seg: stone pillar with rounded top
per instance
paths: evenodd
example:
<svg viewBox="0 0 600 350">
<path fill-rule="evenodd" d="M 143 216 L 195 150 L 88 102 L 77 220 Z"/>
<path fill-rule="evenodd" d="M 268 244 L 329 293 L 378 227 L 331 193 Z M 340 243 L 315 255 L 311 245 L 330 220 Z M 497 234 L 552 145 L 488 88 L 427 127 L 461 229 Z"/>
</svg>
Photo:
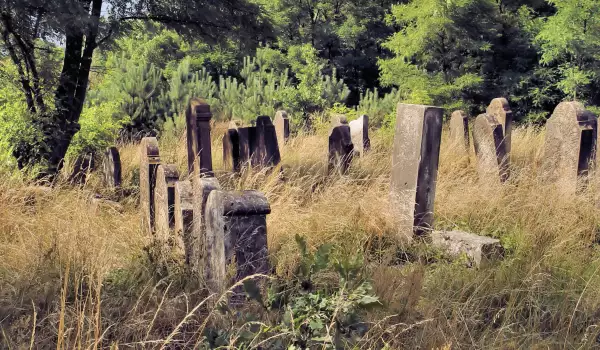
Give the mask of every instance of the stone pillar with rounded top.
<svg viewBox="0 0 600 350">
<path fill-rule="evenodd" d="M 493 116 L 488 114 L 480 114 L 475 120 L 473 127 L 473 136 L 474 144 L 478 165 L 477 165 L 480 181 L 503 182 L 509 178 L 509 159 L 505 143 L 506 139 L 503 134 L 502 124 Z"/>
<path fill-rule="evenodd" d="M 459 154 L 468 155 L 470 146 L 469 135 L 469 131 L 468 116 L 463 110 L 457 110 L 452 113 L 450 120 L 450 140 L 453 146 Z"/>
<path fill-rule="evenodd" d="M 273 122 L 276 132 L 279 149 L 280 153 L 284 148 L 284 146 L 289 138 L 290 134 L 290 121 L 287 112 L 283 110 L 277 111 L 275 116 Z"/>
<path fill-rule="evenodd" d="M 110 147 L 106 149 L 103 160 L 103 165 L 104 181 L 106 185 L 110 188 L 120 188 L 122 183 L 122 171 L 120 157 L 118 149 L 115 147 Z"/>
<path fill-rule="evenodd" d="M 279 164 L 280 160 L 280 156 L 277 136 L 275 128 L 271 120 L 268 116 L 259 116 L 256 120 L 254 149 L 252 153 L 252 164 L 260 167 L 275 166 Z"/>
<path fill-rule="evenodd" d="M 154 231 L 155 223 L 154 192 L 156 181 L 156 172 L 157 168 L 160 163 L 160 157 L 158 143 L 157 139 L 154 137 L 146 137 L 141 140 L 140 147 L 140 205 L 142 213 L 142 227 L 150 232 Z"/>
<path fill-rule="evenodd" d="M 157 240 L 162 243 L 172 241 L 171 231 L 175 226 L 175 185 L 179 178 L 179 173 L 176 165 L 166 165 L 162 164 L 158 166 L 156 173 L 156 184 L 154 193 L 154 197 L 156 217 L 156 225 L 155 236 Z"/>
<path fill-rule="evenodd" d="M 350 122 L 349 125 L 351 133 L 352 142 L 354 147 L 354 152 L 360 154 L 362 157 L 370 148 L 370 141 L 368 127 L 369 129 L 369 118 L 367 115 L 363 115 L 356 120 Z"/>
<path fill-rule="evenodd" d="M 513 113 L 510 107 L 508 100 L 502 97 L 493 99 L 490 104 L 486 109 L 486 114 L 493 116 L 498 122 L 502 127 L 503 134 L 505 139 L 504 141 L 507 157 L 510 157 L 511 145 L 511 141 L 513 118 Z"/>
<path fill-rule="evenodd" d="M 188 156 L 188 173 L 197 176 L 206 176 L 210 177 L 214 176 L 212 164 L 211 141 L 210 131 L 211 132 L 210 122 L 212 118 L 212 114 L 210 111 L 210 107 L 203 99 L 193 98 L 190 102 L 186 111 L 187 144 Z"/>
<path fill-rule="evenodd" d="M 392 162 L 392 170 L 390 198 L 393 209 L 395 213 L 398 226 L 401 231 L 413 233 L 419 236 L 428 234 L 432 227 L 435 195 L 443 118 L 443 109 L 439 107 L 398 103 Z"/>
</svg>

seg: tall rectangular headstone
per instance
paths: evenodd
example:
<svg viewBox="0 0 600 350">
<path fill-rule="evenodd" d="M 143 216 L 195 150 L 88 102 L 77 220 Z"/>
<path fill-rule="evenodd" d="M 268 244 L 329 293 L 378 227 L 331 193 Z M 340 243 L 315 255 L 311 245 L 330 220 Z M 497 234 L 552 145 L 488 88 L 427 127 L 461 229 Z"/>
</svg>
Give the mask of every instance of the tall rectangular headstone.
<svg viewBox="0 0 600 350">
<path fill-rule="evenodd" d="M 256 127 L 243 127 L 237 129 L 239 152 L 239 168 L 246 166 L 250 163 L 252 155 L 255 149 L 256 145 Z"/>
<path fill-rule="evenodd" d="M 351 135 L 352 141 L 354 148 L 354 152 L 360 154 L 361 156 L 370 149 L 370 141 L 368 129 L 369 125 L 369 118 L 367 115 L 363 115 L 356 120 L 350 122 L 349 125 L 351 131 Z"/>
<path fill-rule="evenodd" d="M 156 219 L 156 239 L 160 242 L 169 242 L 171 235 L 171 231 L 175 226 L 175 185 L 179 178 L 179 174 L 176 165 L 159 165 L 156 172 L 156 182 L 154 199 L 155 203 Z"/>
<path fill-rule="evenodd" d="M 428 233 L 432 226 L 441 137 L 443 116 L 443 108 L 431 106 L 404 104 L 400 103 L 397 107 L 397 115 L 392 162 L 391 193 L 390 198 L 401 229 L 408 229 L 418 235 L 424 235 Z"/>
<path fill-rule="evenodd" d="M 345 174 L 348 170 L 352 161 L 354 150 L 354 146 L 352 141 L 350 128 L 346 123 L 332 128 L 329 135 L 328 144 L 329 148 L 328 155 L 328 172 L 338 171 L 341 174 Z"/>
<path fill-rule="evenodd" d="M 275 166 L 279 164 L 280 160 L 280 156 L 277 136 L 275 128 L 271 120 L 268 116 L 260 116 L 256 119 L 255 134 L 255 147 L 252 156 L 252 161 L 253 165 L 262 167 L 269 166 Z"/>
<path fill-rule="evenodd" d="M 120 157 L 118 149 L 115 147 L 109 147 L 105 152 L 103 162 L 103 169 L 105 184 L 110 188 L 120 188 L 122 181 L 122 171 Z"/>
<path fill-rule="evenodd" d="M 468 154 L 469 150 L 470 143 L 469 138 L 469 130 L 468 117 L 466 113 L 461 110 L 457 110 L 452 113 L 450 121 L 450 141 L 452 142 L 452 146 L 457 148 L 456 150 L 461 154 Z"/>
<path fill-rule="evenodd" d="M 209 105 L 204 100 L 195 98 L 191 100 L 186 111 L 187 142 L 188 158 L 188 170 L 189 174 L 195 174 L 198 176 L 213 176 L 211 145 L 210 127 L 210 123 L 212 116 Z"/>
<path fill-rule="evenodd" d="M 509 158 L 506 149 L 506 139 L 503 134 L 502 126 L 494 116 L 486 114 L 480 114 L 476 119 L 473 125 L 473 137 L 475 150 L 478 161 L 478 169 L 480 180 L 495 182 L 499 181 L 503 182 L 507 180 L 509 176 Z"/>
<path fill-rule="evenodd" d="M 193 194 L 191 181 L 177 181 L 175 184 L 175 206 L 174 210 L 175 232 L 176 244 L 179 252 L 185 256 L 186 265 L 189 266 L 191 253 L 191 247 L 190 243 L 192 235 L 194 215 L 193 206 Z"/>
<path fill-rule="evenodd" d="M 486 108 L 486 114 L 491 115 L 502 125 L 502 129 L 505 140 L 504 141 L 507 156 L 510 158 L 511 145 L 511 141 L 513 118 L 513 113 L 506 98 L 496 98 L 491 101 L 490 105 Z"/>
<path fill-rule="evenodd" d="M 221 293 L 231 284 L 244 278 L 256 274 L 268 274 L 270 270 L 268 258 L 266 217 L 271 211 L 267 198 L 262 194 L 256 191 L 249 191 L 237 192 L 216 190 L 209 195 L 205 208 L 206 226 L 205 247 L 206 251 L 205 268 L 205 277 L 212 292 Z M 229 281 L 226 276 L 227 267 L 235 260 L 235 281 Z"/>
<path fill-rule="evenodd" d="M 597 117 L 586 109 L 580 102 L 561 102 L 556 108 L 546 124 L 546 134 L 542 170 L 542 174 L 547 181 L 556 182 L 562 190 L 568 193 L 576 193 L 579 178 L 585 177 L 589 171 L 595 168 L 596 156 L 598 125 Z"/>
<path fill-rule="evenodd" d="M 155 219 L 154 196 L 154 192 L 156 181 L 156 172 L 157 168 L 160 163 L 160 159 L 158 143 L 157 139 L 153 137 L 146 137 L 141 140 L 140 147 L 140 203 L 142 214 L 142 227 L 150 231 L 154 230 Z"/>
<path fill-rule="evenodd" d="M 284 145 L 285 145 L 289 137 L 290 133 L 290 128 L 289 119 L 288 115 L 286 111 L 281 110 L 276 112 L 276 114 L 273 123 L 275 127 L 278 143 L 280 153 L 284 149 Z"/>
<path fill-rule="evenodd" d="M 223 147 L 223 159 L 224 167 L 234 172 L 239 172 L 241 168 L 240 155 L 240 149 L 239 134 L 237 129 L 228 129 L 224 134 L 222 139 Z"/>
</svg>

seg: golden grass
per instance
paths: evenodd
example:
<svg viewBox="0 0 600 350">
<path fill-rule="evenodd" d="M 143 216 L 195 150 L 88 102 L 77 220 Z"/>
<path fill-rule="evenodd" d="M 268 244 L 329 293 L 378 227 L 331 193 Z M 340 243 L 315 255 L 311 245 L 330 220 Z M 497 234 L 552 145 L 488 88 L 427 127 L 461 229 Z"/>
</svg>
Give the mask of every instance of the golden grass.
<svg viewBox="0 0 600 350">
<path fill-rule="evenodd" d="M 376 289 L 387 308 L 370 316 L 375 324 L 362 346 L 376 347 L 385 342 L 393 348 L 532 348 L 592 347 L 600 330 L 600 261 L 596 242 L 600 220 L 598 176 L 578 196 L 565 196 L 557 188 L 538 179 L 544 133 L 532 127 L 518 128 L 513 133 L 511 180 L 501 186 L 479 181 L 472 149 L 468 158 L 459 156 L 443 135 L 435 210 L 437 228 L 460 229 L 500 238 L 507 249 L 505 261 L 481 270 L 468 269 L 460 262 L 451 263 L 434 252 L 391 239 L 397 236 L 388 202 L 392 133 L 383 129 L 372 134 L 372 151 L 354 162 L 347 176 L 327 176 L 327 133 L 323 127 L 313 135 L 297 135 L 283 150 L 282 171 L 248 171 L 237 177 L 223 169 L 221 140 L 224 124 L 214 127 L 213 154 L 215 171 L 225 189 L 259 189 L 268 196 L 273 212 L 268 217 L 269 246 L 278 275 L 291 276 L 299 257 L 294 235 L 303 235 L 311 247 L 332 242 L 341 254 L 364 254 Z M 166 342 L 176 347 L 193 338 L 207 319 L 195 309 L 206 297 L 180 287 L 171 280 L 153 278 L 143 249 L 152 239 L 141 230 L 135 190 L 123 203 L 122 213 L 108 206 L 94 205 L 90 198 L 95 192 L 110 196 L 102 187 L 99 174 L 94 174 L 83 188 L 74 189 L 65 185 L 49 191 L 11 179 L 0 183 L 0 347 L 104 348 L 118 343 L 122 347 L 159 347 Z M 162 161 L 177 164 L 184 179 L 186 175 L 185 140 L 178 135 L 161 141 Z M 138 183 L 138 148 L 130 144 L 120 147 L 125 186 L 135 188 Z"/>
</svg>

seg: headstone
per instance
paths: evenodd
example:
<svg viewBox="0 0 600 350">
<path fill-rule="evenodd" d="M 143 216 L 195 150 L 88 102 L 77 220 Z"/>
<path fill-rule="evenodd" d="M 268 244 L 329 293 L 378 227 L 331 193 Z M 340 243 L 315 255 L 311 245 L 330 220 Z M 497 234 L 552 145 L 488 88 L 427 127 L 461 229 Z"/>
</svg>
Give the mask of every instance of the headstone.
<svg viewBox="0 0 600 350">
<path fill-rule="evenodd" d="M 140 147 L 140 204 L 142 212 L 142 217 L 143 227 L 153 232 L 155 226 L 154 193 L 156 181 L 156 172 L 157 168 L 160 163 L 160 157 L 157 139 L 153 137 L 146 137 L 141 140 Z"/>
<path fill-rule="evenodd" d="M 244 127 L 237 129 L 238 142 L 239 152 L 239 169 L 249 164 L 251 160 L 252 155 L 256 147 L 256 127 Z"/>
<path fill-rule="evenodd" d="M 187 260 L 191 271 L 195 278 L 202 278 L 204 269 L 205 247 L 205 208 L 208 197 L 212 191 L 221 189 L 219 182 L 216 178 L 194 178 L 192 182 L 193 190 L 193 209 L 195 214 L 192 229 L 192 233 L 188 241 L 185 242 L 187 254 Z"/>
<path fill-rule="evenodd" d="M 234 172 L 239 172 L 241 167 L 240 160 L 240 153 L 239 134 L 237 129 L 228 129 L 224 134 L 222 139 L 223 147 L 223 161 L 225 169 L 230 169 Z"/>
<path fill-rule="evenodd" d="M 466 113 L 461 110 L 457 110 L 452 113 L 450 121 L 450 139 L 454 147 L 457 147 L 457 151 L 463 154 L 468 154 L 469 150 L 470 143 L 469 138 L 469 132 L 468 117 Z"/>
<path fill-rule="evenodd" d="M 275 127 L 280 153 L 283 150 L 284 146 L 288 139 L 290 134 L 290 127 L 288 115 L 286 111 L 281 110 L 277 111 L 273 123 Z"/>
<path fill-rule="evenodd" d="M 256 191 L 231 192 L 216 190 L 209 195 L 205 208 L 206 226 L 205 247 L 206 251 L 205 268 L 205 277 L 212 292 L 220 293 L 224 291 L 229 284 L 255 274 L 268 274 L 270 270 L 268 258 L 266 217 L 271 211 L 268 201 L 264 195 Z M 227 268 L 233 262 L 235 262 L 235 276 L 234 281 L 228 281 L 226 276 Z"/>
<path fill-rule="evenodd" d="M 160 242 L 169 242 L 171 236 L 170 231 L 175 227 L 175 184 L 179 178 L 179 174 L 176 165 L 159 165 L 156 172 L 156 182 L 154 200 L 155 200 L 156 222 L 156 239 Z"/>
<path fill-rule="evenodd" d="M 122 179 L 121 164 L 119 152 L 116 147 L 110 147 L 105 151 L 105 155 L 103 161 L 103 169 L 105 181 L 106 185 L 110 188 L 117 188 L 121 187 Z"/>
<path fill-rule="evenodd" d="M 189 104 L 186 113 L 187 139 L 188 161 L 188 170 L 189 174 L 193 174 L 207 176 L 213 176 L 210 129 L 210 123 L 212 116 L 209 105 L 203 99 L 192 99 Z"/>
<path fill-rule="evenodd" d="M 189 265 L 191 253 L 191 247 L 190 243 L 192 235 L 194 215 L 193 206 L 193 196 L 192 185 L 190 181 L 177 181 L 175 184 L 175 204 L 174 213 L 176 245 L 178 249 L 185 257 L 186 265 Z"/>
<path fill-rule="evenodd" d="M 590 112 L 579 102 L 561 102 L 556 108 L 546 124 L 546 133 L 542 173 L 547 181 L 556 182 L 563 191 L 570 193 L 576 193 L 579 178 L 586 175 L 595 165 L 598 122 L 596 116 Z"/>
<path fill-rule="evenodd" d="M 329 135 L 328 171 L 331 173 L 333 171 L 337 171 L 341 174 L 345 174 L 350 166 L 353 156 L 354 147 L 352 143 L 350 128 L 348 125 L 338 125 L 340 126 L 333 127 Z"/>
<path fill-rule="evenodd" d="M 443 109 L 438 107 L 400 103 L 397 107 L 397 115 L 392 162 L 391 193 L 390 197 L 400 228 L 409 230 L 420 236 L 428 233 L 432 226 L 435 194 L 438 168 L 443 116 Z"/>
<path fill-rule="evenodd" d="M 486 108 L 486 114 L 494 116 L 498 122 L 502 125 L 502 129 L 505 140 L 504 142 L 507 156 L 510 157 L 511 145 L 512 126 L 513 120 L 513 113 L 510 108 L 509 104 L 506 98 L 496 98 L 491 101 L 490 105 Z"/>
<path fill-rule="evenodd" d="M 473 125 L 473 137 L 475 150 L 478 160 L 478 169 L 480 180 L 494 182 L 499 181 L 503 182 L 507 180 L 509 175 L 509 159 L 506 150 L 505 139 L 503 135 L 502 126 L 494 116 L 486 114 L 480 114 L 476 119 Z"/>
<path fill-rule="evenodd" d="M 275 127 L 272 123 L 271 119 L 267 116 L 260 116 L 256 119 L 255 136 L 255 147 L 252 155 L 253 165 L 262 167 L 279 165 L 280 160 L 280 155 Z"/>
<path fill-rule="evenodd" d="M 77 157 L 74 163 L 73 170 L 69 178 L 69 182 L 76 184 L 85 184 L 88 174 L 94 170 L 95 166 L 95 160 L 93 154 L 89 153 Z"/>
<path fill-rule="evenodd" d="M 503 259 L 504 254 L 504 250 L 499 240 L 466 232 L 458 231 L 434 231 L 431 235 L 431 242 L 432 246 L 440 249 L 450 256 L 457 257 L 466 256 L 470 265 L 477 267 L 482 267 L 494 261 Z"/>
<path fill-rule="evenodd" d="M 349 125 L 351 132 L 351 136 L 354 147 L 354 152 L 362 155 L 370 149 L 370 141 L 368 129 L 369 123 L 369 116 L 363 115 L 356 120 L 350 122 Z"/>
</svg>

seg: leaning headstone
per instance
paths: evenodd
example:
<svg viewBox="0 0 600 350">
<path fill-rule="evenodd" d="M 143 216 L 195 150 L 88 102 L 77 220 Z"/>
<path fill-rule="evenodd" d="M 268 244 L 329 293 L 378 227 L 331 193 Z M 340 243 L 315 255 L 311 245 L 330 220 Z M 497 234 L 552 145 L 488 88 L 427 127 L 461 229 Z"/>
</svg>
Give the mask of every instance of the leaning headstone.
<svg viewBox="0 0 600 350">
<path fill-rule="evenodd" d="M 270 269 L 268 260 L 267 239 L 266 217 L 271 211 L 267 198 L 262 193 L 254 191 L 233 192 L 216 190 L 209 195 L 205 208 L 206 222 L 205 249 L 205 277 L 212 292 L 221 293 L 230 284 L 255 274 L 268 274 Z M 227 275 L 228 266 L 235 261 L 235 276 L 233 281 L 228 280 Z"/>
<path fill-rule="evenodd" d="M 338 125 L 340 126 L 333 127 L 329 134 L 328 169 L 330 173 L 337 170 L 340 174 L 344 174 L 347 172 L 353 157 L 354 147 L 352 141 L 350 127 L 347 125 Z"/>
<path fill-rule="evenodd" d="M 443 109 L 438 107 L 400 103 L 397 107 L 397 115 L 392 162 L 391 190 L 390 197 L 400 229 L 408 229 L 418 235 L 426 235 L 433 225 L 433 213 L 439 158 L 443 115 Z"/>
<path fill-rule="evenodd" d="M 192 228 L 192 232 L 189 238 L 185 243 L 187 255 L 187 259 L 192 275 L 197 279 L 203 277 L 205 253 L 205 209 L 208 197 L 212 191 L 221 189 L 219 182 L 216 178 L 194 178 L 192 182 L 193 192 L 193 209 L 195 214 Z"/>
<path fill-rule="evenodd" d="M 505 140 L 504 142 L 507 156 L 510 157 L 511 145 L 512 126 L 513 120 L 513 113 L 510 108 L 509 104 L 506 98 L 496 98 L 491 101 L 490 105 L 486 108 L 486 114 L 494 116 L 498 122 L 502 125 L 502 129 Z"/>
<path fill-rule="evenodd" d="M 267 116 L 260 116 L 256 119 L 255 134 L 255 144 L 254 151 L 252 155 L 252 161 L 253 165 L 262 167 L 279 165 L 280 159 L 280 155 L 275 127 L 272 123 L 271 119 Z"/>
<path fill-rule="evenodd" d="M 155 200 L 156 222 L 156 239 L 160 242 L 169 242 L 171 236 L 170 231 L 175 227 L 175 184 L 179 179 L 179 174 L 176 165 L 159 165 L 156 172 L 156 182 L 154 200 Z"/>
<path fill-rule="evenodd" d="M 77 157 L 74 163 L 73 170 L 69 178 L 69 182 L 76 184 L 84 184 L 86 181 L 88 175 L 94 170 L 95 166 L 95 160 L 93 154 L 89 153 Z"/>
<path fill-rule="evenodd" d="M 368 129 L 369 123 L 369 116 L 363 115 L 356 120 L 350 122 L 349 125 L 351 131 L 351 135 L 352 141 L 354 148 L 354 152 L 362 155 L 370 149 L 370 141 Z"/>
<path fill-rule="evenodd" d="M 288 139 L 290 134 L 290 127 L 288 115 L 286 111 L 281 110 L 277 111 L 273 123 L 275 127 L 280 153 L 283 150 L 284 146 Z"/>
<path fill-rule="evenodd" d="M 431 242 L 432 246 L 440 249 L 447 254 L 453 257 L 458 257 L 465 256 L 468 260 L 468 264 L 479 268 L 487 265 L 492 262 L 503 259 L 504 254 L 504 250 L 499 240 L 466 232 L 458 231 L 434 231 L 431 235 Z"/>
<path fill-rule="evenodd" d="M 104 177 L 106 185 L 110 188 L 117 188 L 121 187 L 122 179 L 122 173 L 120 157 L 118 149 L 115 147 L 109 147 L 105 152 L 103 163 L 103 167 Z"/>
<path fill-rule="evenodd" d="M 469 131 L 468 118 L 466 113 L 461 110 L 457 110 L 452 113 L 450 121 L 450 139 L 454 147 L 458 147 L 456 150 L 462 154 L 468 154 L 470 144 L 469 137 Z"/>
<path fill-rule="evenodd" d="M 579 102 L 561 102 L 556 108 L 546 124 L 546 133 L 542 173 L 547 181 L 556 182 L 562 190 L 568 193 L 576 193 L 579 178 L 584 176 L 595 167 L 598 122 L 596 116 L 590 112 Z"/>
<path fill-rule="evenodd" d="M 174 188 L 175 194 L 174 220 L 176 245 L 179 252 L 185 256 L 186 265 L 189 266 L 189 259 L 191 255 L 191 246 L 189 243 L 192 235 L 194 215 L 193 206 L 193 196 L 192 185 L 190 181 L 177 181 Z"/>
<path fill-rule="evenodd" d="M 507 180 L 509 175 L 509 159 L 506 150 L 505 138 L 503 135 L 502 126 L 493 115 L 481 114 L 476 119 L 473 125 L 473 137 L 475 150 L 478 161 L 478 169 L 480 180 L 495 182 L 499 181 L 503 182 Z"/>
<path fill-rule="evenodd" d="M 160 158 L 157 138 L 152 137 L 146 137 L 141 140 L 140 149 L 140 204 L 142 212 L 142 217 L 143 227 L 151 231 L 154 230 L 155 219 L 154 196 L 154 192 L 156 181 L 156 172 L 157 168 L 160 163 Z"/>
<path fill-rule="evenodd" d="M 192 99 L 189 104 L 186 113 L 187 140 L 188 160 L 188 170 L 189 174 L 209 176 L 213 176 L 211 147 L 210 124 L 212 116 L 209 105 L 203 99 Z"/>
</svg>

